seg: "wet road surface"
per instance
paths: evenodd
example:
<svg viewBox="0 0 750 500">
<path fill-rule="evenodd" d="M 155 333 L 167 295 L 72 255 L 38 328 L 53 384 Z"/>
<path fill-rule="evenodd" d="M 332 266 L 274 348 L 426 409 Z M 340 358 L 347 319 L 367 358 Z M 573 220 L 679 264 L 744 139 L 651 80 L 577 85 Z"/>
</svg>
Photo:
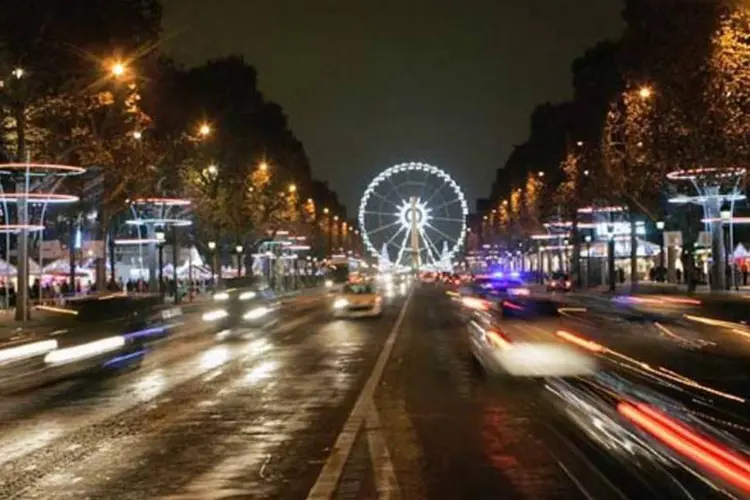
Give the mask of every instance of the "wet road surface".
<svg viewBox="0 0 750 500">
<path fill-rule="evenodd" d="M 504 498 L 668 498 L 648 471 L 631 468 L 590 440 L 545 395 L 544 383 L 505 383 L 485 375 L 471 362 L 464 329 L 450 300 L 436 287 L 417 286 L 411 295 L 389 297 L 382 318 L 349 321 L 332 319 L 325 297 L 307 309 L 291 307 L 274 328 L 239 341 L 218 342 L 211 333 L 181 339 L 149 354 L 139 369 L 108 378 L 73 380 L 3 399 L 0 405 L 0 498 L 125 499 L 160 498 L 187 499 L 240 498 Z M 536 336 L 552 335 L 560 326 L 560 319 L 533 318 L 508 325 Z M 640 351 L 641 344 L 615 334 L 597 341 L 615 341 L 618 348 Z M 579 330 L 590 333 L 597 329 L 578 321 Z M 653 357 L 674 351 L 651 349 Z"/>
</svg>

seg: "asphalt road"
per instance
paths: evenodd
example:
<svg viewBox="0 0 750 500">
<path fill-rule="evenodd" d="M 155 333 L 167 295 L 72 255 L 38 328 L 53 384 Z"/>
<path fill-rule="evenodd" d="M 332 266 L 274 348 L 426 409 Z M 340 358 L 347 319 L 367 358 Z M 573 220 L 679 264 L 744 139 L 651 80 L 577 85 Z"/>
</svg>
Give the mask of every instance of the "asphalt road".
<svg viewBox="0 0 750 500">
<path fill-rule="evenodd" d="M 448 499 L 667 498 L 675 491 L 656 470 L 636 466 L 606 451 L 589 437 L 550 398 L 543 382 L 499 380 L 484 374 L 471 362 L 463 326 L 450 299 L 436 287 L 417 286 L 408 297 L 397 292 L 387 299 L 382 318 L 351 321 L 331 319 L 326 299 L 306 299 L 305 307 L 291 305 L 275 328 L 241 341 L 219 342 L 209 333 L 184 338 L 149 353 L 140 369 L 105 378 L 71 380 L 0 400 L 0 498 L 127 499 L 160 498 L 190 499 L 247 498 L 444 498 Z M 653 366 L 664 366 L 687 377 L 699 377 L 706 362 L 721 367 L 720 375 L 704 375 L 700 382 L 722 391 L 739 390 L 740 361 L 673 340 L 649 329 L 595 317 L 535 317 L 509 322 L 507 326 L 541 338 L 565 327 L 630 357 L 645 356 Z M 687 400 L 724 398 L 698 389 L 664 385 L 657 377 L 624 368 L 620 371 L 660 391 L 668 389 Z M 737 423 L 738 401 L 708 414 Z M 698 488 L 696 498 L 710 498 L 715 492 Z M 742 358 L 745 352 L 732 347 L 733 356 Z"/>
</svg>

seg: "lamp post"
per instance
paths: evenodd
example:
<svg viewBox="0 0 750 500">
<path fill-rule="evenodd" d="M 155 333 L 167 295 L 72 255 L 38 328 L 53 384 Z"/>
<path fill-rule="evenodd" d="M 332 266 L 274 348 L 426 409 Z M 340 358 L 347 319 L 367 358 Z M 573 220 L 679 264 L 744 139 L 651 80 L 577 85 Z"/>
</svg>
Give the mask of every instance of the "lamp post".
<svg viewBox="0 0 750 500">
<path fill-rule="evenodd" d="M 158 251 L 158 261 L 159 271 L 158 275 L 159 283 L 159 292 L 163 300 L 165 289 L 164 291 L 163 272 L 163 249 L 165 241 L 165 234 L 163 230 L 158 230 L 154 233 L 157 241 Z"/>
<path fill-rule="evenodd" d="M 211 277 L 212 287 L 216 288 L 215 287 L 216 260 L 216 251 L 215 253 L 216 245 L 216 241 L 209 241 L 207 244 L 209 251 L 211 262 Z"/>
<path fill-rule="evenodd" d="M 242 267 L 242 260 L 243 246 L 239 244 L 237 245 L 236 245 L 235 249 L 237 253 L 237 277 L 241 277 Z"/>
<path fill-rule="evenodd" d="M 729 228 L 728 232 L 729 240 L 727 247 L 725 249 L 725 261 L 730 269 L 730 273 L 731 283 L 727 284 L 727 289 L 729 289 L 736 285 L 734 264 L 733 260 L 733 235 L 732 212 L 732 208 L 725 204 L 721 207 L 720 214 L 720 218 L 722 222 L 722 238 L 724 237 L 723 230 L 724 225 L 728 224 Z M 723 268 L 720 272 L 726 272 Z"/>
<path fill-rule="evenodd" d="M 587 289 L 590 283 L 591 255 L 591 243 L 592 239 L 591 235 L 585 235 L 586 251 L 586 281 L 585 285 Z"/>
<path fill-rule="evenodd" d="M 662 219 L 656 222 L 656 227 L 660 234 L 660 258 L 659 271 L 657 275 L 657 281 L 663 282 L 665 274 L 665 236 L 664 231 L 665 227 L 665 223 Z"/>
<path fill-rule="evenodd" d="M 608 271 L 609 291 L 614 292 L 616 288 L 615 263 L 615 238 L 614 224 L 607 224 L 608 250 Z"/>
</svg>

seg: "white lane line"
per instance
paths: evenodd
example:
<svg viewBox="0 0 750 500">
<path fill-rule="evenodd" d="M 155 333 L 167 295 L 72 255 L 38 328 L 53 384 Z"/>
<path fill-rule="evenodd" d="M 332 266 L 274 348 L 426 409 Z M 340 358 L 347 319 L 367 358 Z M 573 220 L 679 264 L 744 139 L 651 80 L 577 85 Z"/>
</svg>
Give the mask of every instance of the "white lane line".
<svg viewBox="0 0 750 500">
<path fill-rule="evenodd" d="M 308 494 L 308 500 L 327 499 L 332 497 L 335 491 L 347 460 L 352 449 L 359 430 L 364 422 L 373 399 L 374 394 L 392 350 L 412 299 L 413 293 L 413 288 L 409 294 L 392 330 L 389 335 L 373 369 L 340 433 L 337 437 L 333 447 L 315 483 Z M 380 468 L 381 464 L 373 464 L 376 469 Z"/>
<path fill-rule="evenodd" d="M 366 434 L 371 461 L 373 468 L 376 491 L 379 499 L 384 500 L 388 500 L 392 498 L 400 498 L 399 490 L 394 468 L 387 445 L 383 436 L 382 427 L 377 409 L 374 404 L 371 403 L 365 423 Z"/>
</svg>

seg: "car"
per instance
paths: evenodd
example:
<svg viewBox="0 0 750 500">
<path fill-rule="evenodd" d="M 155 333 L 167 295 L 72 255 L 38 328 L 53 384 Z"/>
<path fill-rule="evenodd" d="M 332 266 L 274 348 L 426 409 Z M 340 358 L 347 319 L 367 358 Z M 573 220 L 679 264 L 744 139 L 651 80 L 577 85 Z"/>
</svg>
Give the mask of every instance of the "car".
<svg viewBox="0 0 750 500">
<path fill-rule="evenodd" d="M 548 292 L 570 292 L 572 289 L 572 283 L 568 275 L 563 273 L 553 273 L 546 283 L 546 288 Z"/>
<path fill-rule="evenodd" d="M 553 334 L 545 335 L 526 328 L 512 328 L 512 320 L 491 307 L 484 307 L 478 302 L 471 310 L 467 328 L 469 349 L 473 360 L 486 374 L 510 377 L 540 378 L 547 377 L 574 377 L 592 375 L 597 371 L 596 361 L 587 353 L 583 353 L 566 343 L 564 339 Z M 537 316 L 557 316 L 557 304 L 548 299 L 538 298 L 528 301 L 526 305 Z"/>
<path fill-rule="evenodd" d="M 372 282 L 360 282 L 358 283 L 349 283 L 345 285 L 340 293 L 336 295 L 332 303 L 333 317 L 340 318 L 376 317 L 382 315 L 382 297 Z"/>
<path fill-rule="evenodd" d="M 269 287 L 256 283 L 253 279 L 239 278 L 224 280 L 222 289 L 214 293 L 212 299 L 212 305 L 202 314 L 202 320 L 212 325 L 219 330 L 220 337 L 224 338 L 242 334 L 266 328 L 276 323 L 279 318 L 280 301 Z"/>
</svg>

